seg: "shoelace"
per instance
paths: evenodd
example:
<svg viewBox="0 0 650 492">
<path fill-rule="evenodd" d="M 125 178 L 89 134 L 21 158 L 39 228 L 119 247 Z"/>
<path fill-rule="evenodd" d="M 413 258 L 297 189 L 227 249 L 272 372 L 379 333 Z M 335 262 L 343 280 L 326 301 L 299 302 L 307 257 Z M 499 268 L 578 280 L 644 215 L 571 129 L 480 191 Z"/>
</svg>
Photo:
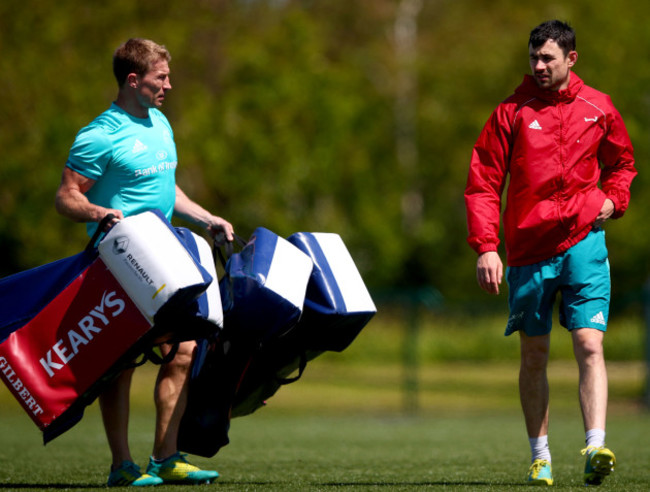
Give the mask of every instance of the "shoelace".
<svg viewBox="0 0 650 492">
<path fill-rule="evenodd" d="M 597 451 L 601 449 L 603 449 L 603 447 L 598 447 L 591 445 L 581 450 L 581 455 L 584 455 L 592 452 L 593 451 Z"/>
<path fill-rule="evenodd" d="M 534 478 L 538 476 L 541 471 L 546 465 L 550 465 L 550 463 L 546 460 L 541 460 L 537 459 L 532 465 L 532 474 L 531 474 Z"/>
</svg>

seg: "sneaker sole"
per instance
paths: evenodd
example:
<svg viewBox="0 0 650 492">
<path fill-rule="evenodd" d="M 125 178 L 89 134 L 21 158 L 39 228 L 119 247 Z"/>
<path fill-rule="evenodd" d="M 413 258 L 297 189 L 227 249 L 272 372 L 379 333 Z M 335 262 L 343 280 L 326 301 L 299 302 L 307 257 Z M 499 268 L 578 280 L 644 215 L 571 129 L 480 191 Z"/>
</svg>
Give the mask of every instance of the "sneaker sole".
<svg viewBox="0 0 650 492">
<path fill-rule="evenodd" d="M 615 467 L 615 459 L 609 456 L 599 456 L 597 455 L 592 458 L 591 463 L 593 470 L 588 476 L 585 476 L 585 481 L 586 485 L 601 485 L 605 478 L 613 472 Z"/>
</svg>

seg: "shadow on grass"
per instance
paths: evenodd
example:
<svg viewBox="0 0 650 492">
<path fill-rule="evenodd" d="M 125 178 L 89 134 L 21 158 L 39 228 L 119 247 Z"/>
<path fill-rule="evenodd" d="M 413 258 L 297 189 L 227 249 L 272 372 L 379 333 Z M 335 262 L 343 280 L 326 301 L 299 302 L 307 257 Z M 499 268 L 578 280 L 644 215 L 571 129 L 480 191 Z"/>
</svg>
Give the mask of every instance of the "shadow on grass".
<svg viewBox="0 0 650 492">
<path fill-rule="evenodd" d="M 0 489 L 16 490 L 19 489 L 64 489 L 62 490 L 71 489 L 86 489 L 103 488 L 105 484 L 86 484 L 80 483 L 76 484 L 64 483 L 0 483 Z"/>
<path fill-rule="evenodd" d="M 439 481 L 393 482 L 370 481 L 348 482 L 319 482 L 311 483 L 310 486 L 321 487 L 385 487 L 389 488 L 396 487 L 432 487 L 436 486 L 441 487 L 457 486 L 464 487 L 478 487 L 499 486 L 516 487 L 521 485 L 528 488 L 530 486 L 524 482 L 510 483 L 498 483 L 483 481 L 451 481 L 441 480 Z M 223 486 L 259 486 L 259 487 L 280 485 L 284 482 L 244 481 L 228 481 L 224 480 L 217 483 Z M 290 484 L 286 484 L 288 489 L 291 489 Z"/>
<path fill-rule="evenodd" d="M 388 488 L 399 487 L 412 487 L 416 488 L 429 487 L 488 487 L 498 485 L 511 487 L 520 485 L 528 487 L 526 483 L 499 484 L 483 481 L 442 481 L 396 482 L 374 482 L 370 481 L 350 482 L 331 482 L 315 483 L 311 486 L 322 487 L 384 487 Z M 12 490 L 31 489 L 39 490 L 46 489 L 60 489 L 64 490 L 75 489 L 104 489 L 104 485 L 93 484 L 45 483 L 0 483 L 0 489 Z M 281 485 L 277 482 L 251 481 L 239 481 L 235 482 L 221 481 L 212 485 L 231 486 L 256 487 L 271 487 Z M 291 485 L 286 483 L 288 491 L 292 489 Z"/>
<path fill-rule="evenodd" d="M 431 481 L 421 481 L 419 482 L 332 482 L 315 484 L 318 486 L 327 487 L 352 487 L 356 486 L 363 487 L 411 487 L 446 486 L 490 486 L 495 484 L 487 482 L 469 482 Z"/>
</svg>

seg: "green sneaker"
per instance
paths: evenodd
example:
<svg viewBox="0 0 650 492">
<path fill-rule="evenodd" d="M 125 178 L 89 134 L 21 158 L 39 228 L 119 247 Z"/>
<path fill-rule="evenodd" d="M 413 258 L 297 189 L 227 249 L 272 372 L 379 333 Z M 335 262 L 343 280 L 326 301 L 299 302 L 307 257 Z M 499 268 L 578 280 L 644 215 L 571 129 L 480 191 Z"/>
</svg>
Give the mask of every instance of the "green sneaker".
<svg viewBox="0 0 650 492">
<path fill-rule="evenodd" d="M 601 447 L 589 446 L 581 451 L 581 455 L 587 455 L 584 473 L 585 485 L 600 485 L 609 474 L 614 471 L 616 464 L 616 459 L 614 453 L 606 447 Z"/>
<path fill-rule="evenodd" d="M 110 472 L 107 483 L 107 486 L 111 487 L 124 486 L 155 486 L 163 483 L 163 479 L 147 474 L 142 474 L 139 466 L 132 462 L 125 459 L 118 468 Z"/>
<path fill-rule="evenodd" d="M 147 469 L 147 473 L 160 478 L 166 483 L 179 484 L 209 484 L 214 479 L 218 478 L 219 475 L 217 471 L 203 470 L 191 464 L 186 460 L 185 455 L 177 452 L 160 463 L 155 462 L 151 457 Z"/>
<path fill-rule="evenodd" d="M 549 486 L 553 485 L 552 470 L 551 464 L 548 460 L 536 459 L 530 466 L 527 478 L 527 483 L 530 485 Z"/>
</svg>

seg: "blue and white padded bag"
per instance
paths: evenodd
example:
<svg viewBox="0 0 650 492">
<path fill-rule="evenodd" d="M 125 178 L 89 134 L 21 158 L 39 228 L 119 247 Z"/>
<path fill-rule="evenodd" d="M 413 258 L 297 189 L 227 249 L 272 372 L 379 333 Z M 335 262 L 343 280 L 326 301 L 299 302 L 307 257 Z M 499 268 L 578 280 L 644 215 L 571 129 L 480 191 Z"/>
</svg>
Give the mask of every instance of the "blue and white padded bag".
<svg viewBox="0 0 650 492">
<path fill-rule="evenodd" d="M 351 343 L 376 312 L 376 307 L 350 254 L 341 237 L 334 233 L 312 233 L 298 232 L 289 237 L 288 241 L 307 254 L 313 262 L 314 266 L 310 279 L 304 304 L 303 313 L 299 326 L 305 349 L 311 351 L 342 351 Z"/>
<path fill-rule="evenodd" d="M 230 337 L 255 343 L 263 342 L 286 332 L 296 324 L 301 316 L 308 282 L 313 268 L 313 263 L 307 255 L 286 240 L 267 229 L 258 227 L 242 250 L 231 255 L 225 266 L 225 274 L 220 283 L 221 298 L 224 315 L 224 332 Z"/>
</svg>

